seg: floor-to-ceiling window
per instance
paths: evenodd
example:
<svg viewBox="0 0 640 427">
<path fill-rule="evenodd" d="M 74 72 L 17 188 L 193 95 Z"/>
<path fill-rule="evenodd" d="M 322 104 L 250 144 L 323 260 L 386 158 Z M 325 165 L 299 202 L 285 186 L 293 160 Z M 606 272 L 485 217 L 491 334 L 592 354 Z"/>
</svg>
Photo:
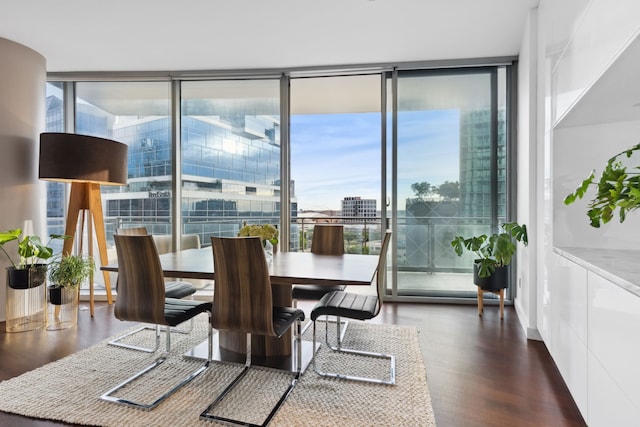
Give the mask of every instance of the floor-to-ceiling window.
<svg viewBox="0 0 640 427">
<path fill-rule="evenodd" d="M 504 221 L 507 210 L 506 184 L 506 104 L 504 95 L 506 82 L 504 68 L 477 68 L 418 71 L 402 71 L 397 73 L 397 99 L 390 89 L 388 110 L 393 112 L 394 100 L 396 105 L 395 118 L 396 140 L 389 138 L 389 143 L 396 143 L 391 151 L 395 180 L 392 184 L 395 211 L 391 213 L 396 231 L 395 264 L 394 280 L 388 283 L 394 296 L 441 296 L 456 297 L 475 296 L 476 290 L 469 275 L 473 260 L 471 256 L 457 257 L 449 244 L 454 236 L 488 233 Z M 393 87 L 390 74 L 389 89 Z"/>
<path fill-rule="evenodd" d="M 64 234 L 65 226 L 65 184 L 61 182 L 46 181 L 47 196 L 46 205 L 47 231 L 47 235 L 56 234 L 60 235 Z M 48 82 L 46 85 L 46 115 L 45 119 L 46 123 L 45 128 L 45 132 L 64 132 L 65 128 L 65 113 L 63 105 L 64 96 L 63 83 L 57 82 Z M 50 242 L 54 249 L 54 253 L 60 253 L 62 250 L 63 241 L 55 239 Z"/>
<path fill-rule="evenodd" d="M 112 236 L 116 228 L 145 226 L 150 234 L 171 234 L 171 189 L 172 177 L 170 95 L 170 86 L 168 82 L 78 82 L 75 86 L 76 103 L 75 128 L 76 133 L 108 138 L 124 143 L 128 146 L 128 185 L 121 187 L 103 186 L 101 190 L 103 195 L 105 224 L 108 242 L 112 243 Z"/>
<path fill-rule="evenodd" d="M 292 219 L 293 240 L 289 243 L 291 250 L 309 250 L 314 224 L 328 222 L 343 223 L 345 228 L 345 250 L 349 253 L 376 253 L 369 249 L 381 242 L 380 216 L 381 166 L 381 100 L 380 96 L 381 78 L 379 74 L 305 78 L 292 78 L 290 85 L 290 138 L 292 195 L 292 209 L 298 213 Z"/>
<path fill-rule="evenodd" d="M 157 81 L 83 81 L 47 84 L 47 131 L 68 131 L 116 139 L 129 145 L 129 185 L 102 189 L 108 240 L 117 227 L 145 226 L 152 234 L 198 234 L 203 245 L 208 245 L 210 236 L 234 236 L 244 222 L 278 224 L 289 232 L 286 250 L 307 250 L 314 222 L 344 222 L 347 252 L 376 253 L 382 231 L 389 226 L 394 233 L 388 295 L 395 298 L 435 296 L 476 296 L 470 273 L 471 259 L 455 257 L 449 243 L 454 235 L 488 231 L 509 218 L 507 142 L 508 126 L 506 66 L 392 71 L 386 67 L 374 72 L 323 75 L 318 73 L 271 73 L 266 77 L 198 79 L 162 78 Z M 49 224 L 61 224 L 63 190 L 49 192 Z M 69 94 L 76 114 L 70 126 L 64 124 L 63 94 Z M 283 215 L 282 202 L 290 211 Z"/>
<path fill-rule="evenodd" d="M 212 236 L 236 236 L 243 223 L 279 225 L 280 221 L 280 83 L 279 79 L 254 79 L 246 80 L 187 81 L 181 83 L 181 177 L 182 187 L 181 210 L 184 234 L 199 234 L 202 244 L 208 246 Z"/>
</svg>

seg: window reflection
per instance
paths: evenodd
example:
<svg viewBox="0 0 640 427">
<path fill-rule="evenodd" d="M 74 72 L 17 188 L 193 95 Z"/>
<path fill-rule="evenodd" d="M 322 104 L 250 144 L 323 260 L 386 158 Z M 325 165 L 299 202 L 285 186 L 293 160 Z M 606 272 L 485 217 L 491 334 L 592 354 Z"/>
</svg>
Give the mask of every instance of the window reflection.
<svg viewBox="0 0 640 427">
<path fill-rule="evenodd" d="M 200 234 L 201 241 L 205 244 L 210 241 L 210 236 L 236 236 L 243 222 L 280 224 L 279 184 L 280 174 L 280 153 L 279 80 L 265 80 L 237 81 L 184 81 L 181 86 L 182 100 L 182 163 L 183 182 L 182 213 L 184 226 L 189 227 L 190 233 Z"/>
</svg>

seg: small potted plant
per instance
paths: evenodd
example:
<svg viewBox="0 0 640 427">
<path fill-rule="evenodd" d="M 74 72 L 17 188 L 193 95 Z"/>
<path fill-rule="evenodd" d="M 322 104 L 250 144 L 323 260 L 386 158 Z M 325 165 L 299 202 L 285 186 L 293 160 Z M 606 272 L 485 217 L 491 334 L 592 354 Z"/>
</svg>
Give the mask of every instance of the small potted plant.
<svg viewBox="0 0 640 427">
<path fill-rule="evenodd" d="M 270 224 L 266 224 L 260 225 L 256 224 L 252 225 L 248 225 L 245 220 L 238 234 L 239 237 L 246 237 L 251 236 L 260 237 L 261 241 L 263 245 L 267 261 L 271 261 L 273 253 L 277 251 L 277 248 L 279 232 L 276 227 Z"/>
<path fill-rule="evenodd" d="M 279 233 L 275 226 L 268 224 L 258 225 L 256 224 L 252 225 L 248 225 L 245 221 L 243 225 L 238 234 L 239 237 L 254 236 L 260 237 L 264 245 L 267 241 L 276 247 L 279 241 L 278 239 Z"/>
<path fill-rule="evenodd" d="M 457 256 L 462 256 L 465 250 L 475 253 L 474 267 L 474 284 L 485 290 L 492 291 L 498 291 L 508 286 L 508 279 L 507 268 L 517 248 L 517 242 L 521 242 L 527 247 L 528 238 L 526 225 L 510 222 L 501 225 L 503 232 L 493 234 L 489 236 L 485 234 L 466 238 L 462 236 L 457 236 L 452 240 L 451 244 Z"/>
<path fill-rule="evenodd" d="M 14 229 L 3 232 L 0 232 L 0 247 L 11 263 L 11 266 L 7 267 L 8 274 L 8 284 L 11 288 L 18 289 L 27 289 L 39 286 L 45 281 L 47 268 L 45 261 L 53 256 L 53 249 L 49 246 L 51 241 L 55 239 L 65 239 L 70 236 L 52 234 L 49 241 L 46 245 L 42 243 L 40 237 L 36 235 L 32 235 L 22 236 L 22 229 Z M 18 242 L 17 253 L 20 260 L 16 263 L 6 250 L 5 244 L 15 240 Z"/>
<path fill-rule="evenodd" d="M 64 299 L 62 296 L 64 290 L 77 294 L 79 288 L 84 280 L 86 280 L 94 272 L 95 264 L 93 258 L 80 255 L 66 255 L 49 263 L 49 279 L 51 283 L 49 287 L 50 302 L 55 305 L 60 305 Z"/>
</svg>

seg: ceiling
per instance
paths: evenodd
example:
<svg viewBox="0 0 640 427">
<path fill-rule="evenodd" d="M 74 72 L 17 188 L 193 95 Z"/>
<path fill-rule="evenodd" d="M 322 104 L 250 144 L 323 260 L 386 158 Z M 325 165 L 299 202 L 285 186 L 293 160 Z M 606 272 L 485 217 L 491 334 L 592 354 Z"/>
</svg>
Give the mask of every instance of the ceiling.
<svg viewBox="0 0 640 427">
<path fill-rule="evenodd" d="M 538 0 L 176 0 L 120 0 L 98 1 L 76 0 L 2 0 L 0 19 L 0 36 L 27 46 L 45 56 L 48 72 L 121 71 L 170 71 L 272 69 L 293 69 L 317 66 L 333 66 L 509 56 L 518 55 L 528 10 L 537 5 Z"/>
</svg>

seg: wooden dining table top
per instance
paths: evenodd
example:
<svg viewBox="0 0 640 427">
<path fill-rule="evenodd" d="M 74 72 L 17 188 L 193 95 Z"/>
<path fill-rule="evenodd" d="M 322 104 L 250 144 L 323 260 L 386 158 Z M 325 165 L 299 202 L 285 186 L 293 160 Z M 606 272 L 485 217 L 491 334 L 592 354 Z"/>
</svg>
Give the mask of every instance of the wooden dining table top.
<svg viewBox="0 0 640 427">
<path fill-rule="evenodd" d="M 269 264 L 270 276 L 272 284 L 287 285 L 299 284 L 334 285 L 342 284 L 347 285 L 370 285 L 374 277 L 378 261 L 378 256 L 372 255 L 348 254 L 335 256 L 331 255 L 320 255 L 307 252 L 275 252 L 272 260 Z M 196 249 L 188 249 L 177 252 L 160 255 L 160 259 L 165 277 L 173 277 L 214 280 L 213 256 L 211 247 Z M 100 268 L 105 271 L 118 272 L 117 263 L 113 263 Z"/>
</svg>

